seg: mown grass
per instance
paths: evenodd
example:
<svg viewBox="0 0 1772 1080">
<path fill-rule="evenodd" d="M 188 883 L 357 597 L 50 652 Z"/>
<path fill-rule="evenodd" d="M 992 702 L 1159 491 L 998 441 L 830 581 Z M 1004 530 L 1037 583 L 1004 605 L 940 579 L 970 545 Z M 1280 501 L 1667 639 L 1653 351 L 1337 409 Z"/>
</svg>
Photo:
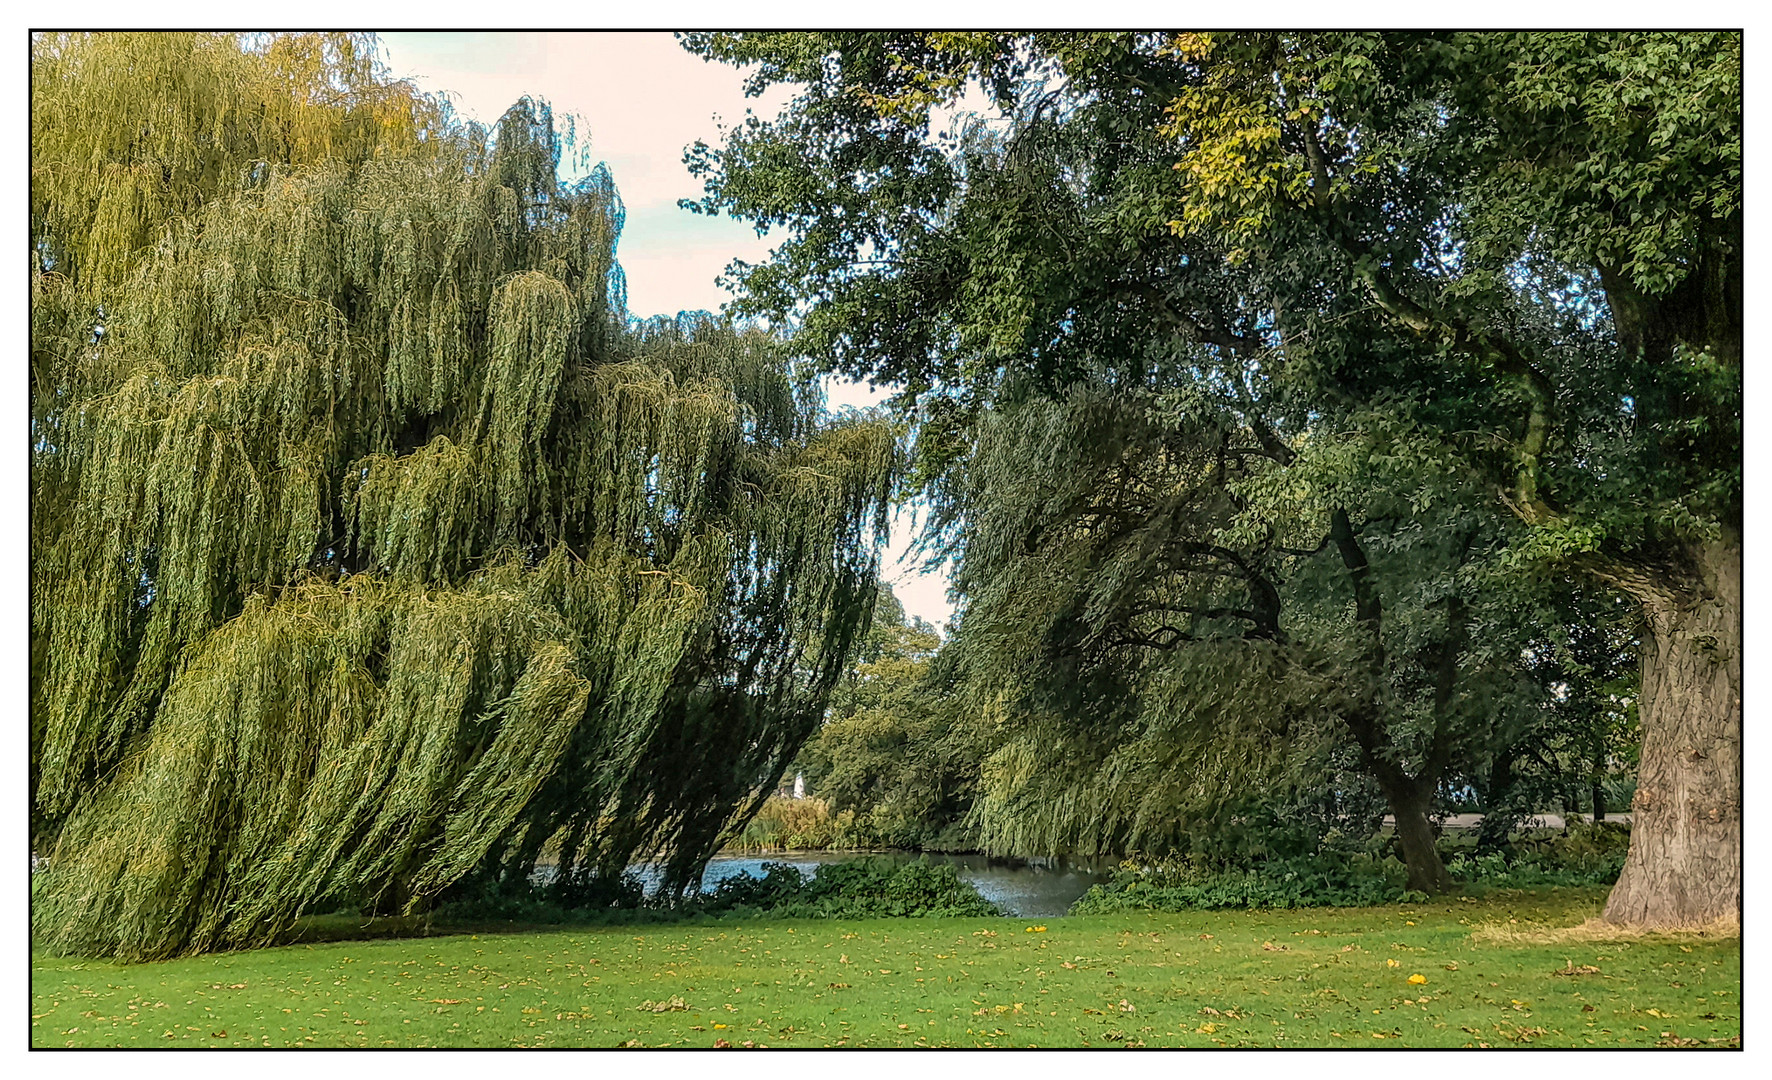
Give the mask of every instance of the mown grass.
<svg viewBox="0 0 1772 1080">
<path fill-rule="evenodd" d="M 1740 938 L 1693 935 L 1603 940 L 1588 932 L 1558 933 L 1598 914 L 1604 889 L 1561 889 L 1375 908 L 1247 912 L 1132 913 L 1043 919 L 742 920 L 310 944 L 133 966 L 38 956 L 33 961 L 31 1044 L 41 1047 L 152 1046 L 696 1047 L 869 1046 L 1575 1046 L 1740 1045 Z"/>
</svg>

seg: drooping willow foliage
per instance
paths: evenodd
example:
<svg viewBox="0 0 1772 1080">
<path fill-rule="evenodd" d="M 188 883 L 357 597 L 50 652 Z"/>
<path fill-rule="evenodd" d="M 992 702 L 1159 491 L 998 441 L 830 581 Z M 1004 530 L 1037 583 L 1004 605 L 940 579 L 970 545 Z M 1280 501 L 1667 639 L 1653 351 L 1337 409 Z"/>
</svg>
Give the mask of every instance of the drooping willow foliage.
<svg viewBox="0 0 1772 1080">
<path fill-rule="evenodd" d="M 1519 657 L 1541 626 L 1532 596 L 1509 565 L 1504 527 L 1476 487 L 1414 429 L 1405 411 L 1366 414 L 1338 429 L 1321 423 L 1290 439 L 1273 461 L 1246 425 L 1204 395 L 1162 394 L 1094 377 L 1051 397 L 1010 394 L 979 418 L 967 468 L 946 493 L 968 532 L 958 574 L 971 599 L 945 660 L 973 694 L 998 701 L 1012 720 L 984 769 L 974 810 L 983 840 L 994 849 L 1022 853 L 1159 854 L 1188 849 L 1189 831 L 1258 795 L 1281 801 L 1379 786 L 1399 803 L 1389 765 L 1431 797 L 1439 780 L 1535 722 L 1544 694 L 1519 671 Z M 1333 538 L 1337 508 L 1369 561 L 1364 575 L 1349 572 Z M 1383 615 L 1369 628 L 1356 581 L 1368 581 Z"/>
<path fill-rule="evenodd" d="M 896 453 L 891 429 L 865 420 L 828 423 L 777 336 L 695 315 L 629 326 L 616 250 L 623 209 L 607 171 L 570 186 L 555 179 L 563 142 L 545 105 L 523 100 L 490 131 L 455 121 L 445 105 L 380 75 L 369 39 L 338 35 L 43 34 L 32 42 L 32 831 L 56 845 L 32 914 L 38 941 L 54 949 L 140 959 L 267 942 L 320 902 L 417 912 L 466 875 L 526 875 L 545 842 L 559 844 L 562 881 L 618 872 L 635 856 L 659 855 L 679 889 L 770 788 L 820 717 L 824 698 L 867 619 Z"/>
</svg>

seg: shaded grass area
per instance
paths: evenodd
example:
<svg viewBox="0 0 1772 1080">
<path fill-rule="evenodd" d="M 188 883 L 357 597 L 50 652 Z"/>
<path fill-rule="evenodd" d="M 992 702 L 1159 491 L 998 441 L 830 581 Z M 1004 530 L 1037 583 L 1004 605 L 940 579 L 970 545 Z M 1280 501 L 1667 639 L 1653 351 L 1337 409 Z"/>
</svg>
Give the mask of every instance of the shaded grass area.
<svg viewBox="0 0 1772 1080">
<path fill-rule="evenodd" d="M 307 944 L 133 966 L 36 956 L 33 962 L 31 1043 L 35 1046 L 715 1046 L 1210 1046 L 1567 1046 L 1740 1045 L 1740 939 L 1705 934 L 1608 940 L 1556 932 L 1597 915 L 1605 889 L 1558 889 L 1374 908 L 1117 914 L 1030 920 L 942 918 L 722 921 Z"/>
</svg>

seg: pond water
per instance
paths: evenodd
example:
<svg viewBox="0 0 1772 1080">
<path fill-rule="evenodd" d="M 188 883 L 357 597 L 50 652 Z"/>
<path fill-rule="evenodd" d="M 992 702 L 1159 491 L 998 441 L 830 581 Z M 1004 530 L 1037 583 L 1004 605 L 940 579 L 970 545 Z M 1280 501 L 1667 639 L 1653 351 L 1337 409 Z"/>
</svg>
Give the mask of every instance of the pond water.
<svg viewBox="0 0 1772 1080">
<path fill-rule="evenodd" d="M 1053 858 L 1010 859 L 982 855 L 901 852 L 862 854 L 853 853 L 791 852 L 771 855 L 717 855 L 709 862 L 700 886 L 706 892 L 723 879 L 745 873 L 761 878 L 763 863 L 782 863 L 793 866 L 808 876 L 815 876 L 819 865 L 865 857 L 900 862 L 925 861 L 955 866 L 960 878 L 972 884 L 984 898 L 1015 917 L 1043 917 L 1060 915 L 1093 884 L 1107 881 L 1112 864 Z M 632 868 L 650 893 L 656 886 L 660 875 L 656 869 L 643 865 Z"/>
</svg>

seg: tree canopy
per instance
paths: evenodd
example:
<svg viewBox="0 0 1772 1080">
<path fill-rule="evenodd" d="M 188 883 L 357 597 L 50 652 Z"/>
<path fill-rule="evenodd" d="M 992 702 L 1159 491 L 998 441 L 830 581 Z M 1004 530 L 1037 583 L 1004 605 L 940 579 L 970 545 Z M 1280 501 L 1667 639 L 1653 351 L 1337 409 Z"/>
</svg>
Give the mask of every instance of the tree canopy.
<svg viewBox="0 0 1772 1080">
<path fill-rule="evenodd" d="M 565 138 L 544 103 L 521 100 L 490 130 L 457 121 L 442 102 L 384 77 L 368 39 L 352 35 L 40 34 L 32 42 L 32 831 L 57 843 L 33 924 L 50 947 L 136 959 L 267 942 L 315 904 L 354 902 L 410 913 L 470 874 L 527 875 L 544 842 L 560 846 L 561 880 L 620 873 L 636 855 L 660 855 L 670 888 L 685 888 L 731 828 L 759 804 L 810 731 L 869 616 L 896 456 L 891 425 L 862 418 L 829 421 L 777 335 L 697 315 L 629 325 L 616 253 L 623 207 L 606 169 L 567 185 L 557 178 Z"/>
<path fill-rule="evenodd" d="M 786 233 L 769 263 L 733 267 L 743 310 L 797 320 L 800 346 L 831 370 L 893 383 L 917 424 L 912 473 L 932 502 L 935 550 L 961 554 L 961 634 L 1011 672 L 1059 640 L 1080 646 L 1137 596 L 1163 603 L 1182 623 L 1117 623 L 1167 652 L 1190 638 L 1303 641 L 1314 627 L 1399 705 L 1397 623 L 1440 629 L 1407 645 L 1432 668 L 1497 578 L 1456 574 L 1435 587 L 1434 521 L 1481 521 L 1480 561 L 1569 600 L 1598 585 L 1631 598 L 1644 642 L 1641 769 L 1631 853 L 1607 914 L 1627 922 L 1697 923 L 1739 915 L 1741 396 L 1740 36 L 1731 33 L 882 33 L 686 35 L 685 45 L 711 59 L 754 65 L 751 86 L 802 84 L 779 118 L 750 118 L 690 157 L 709 183 L 702 210 L 732 213 Z M 1052 713 L 1054 730 L 1106 729 L 1148 667 L 1148 647 L 1103 664 Z M 1280 603 L 1275 561 L 1340 580 L 1303 607 Z M 931 117 L 978 85 L 999 112 L 934 129 Z M 1143 792 L 1177 772 L 1146 761 L 1113 781 L 1115 792 Z M 1506 634 L 1484 619 L 1467 640 L 1503 659 Z M 1201 705 L 1171 700 L 1154 713 L 1165 723 L 1202 722 Z M 1000 495 L 980 496 L 996 440 L 1006 440 Z M 1245 659 L 1217 680 L 1285 685 Z M 1287 693 L 1269 690 L 1268 704 L 1293 717 Z M 1358 742 L 1363 723 L 1343 709 L 1339 721 Z M 1097 791 L 1072 816 L 1113 802 Z"/>
</svg>

